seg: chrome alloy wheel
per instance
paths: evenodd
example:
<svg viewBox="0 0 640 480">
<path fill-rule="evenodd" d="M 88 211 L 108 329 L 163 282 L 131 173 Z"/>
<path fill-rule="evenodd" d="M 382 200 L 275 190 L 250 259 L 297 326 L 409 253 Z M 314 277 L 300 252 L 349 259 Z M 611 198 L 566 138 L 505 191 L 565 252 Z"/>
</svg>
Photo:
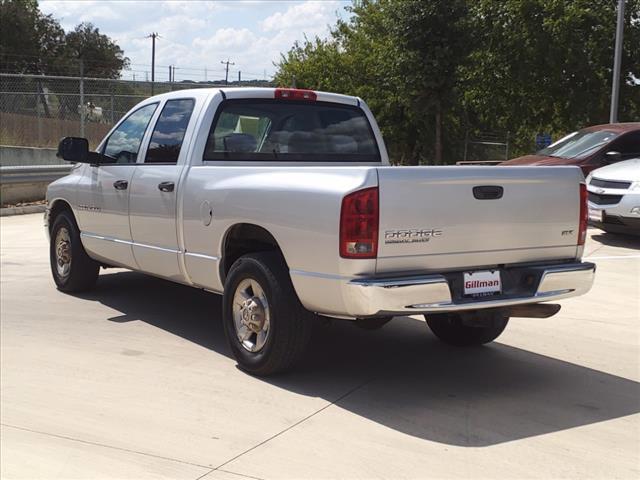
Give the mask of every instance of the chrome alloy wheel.
<svg viewBox="0 0 640 480">
<path fill-rule="evenodd" d="M 243 347 L 250 352 L 255 353 L 261 350 L 264 346 L 268 338 L 270 330 L 270 317 L 269 306 L 266 295 L 264 291 L 257 281 L 250 279 L 245 279 L 240 282 L 236 288 L 233 299 L 233 318 L 236 336 Z"/>
<path fill-rule="evenodd" d="M 61 227 L 57 232 L 55 240 L 55 253 L 56 269 L 58 274 L 61 278 L 65 278 L 69 275 L 71 266 L 72 259 L 71 242 L 69 230 L 65 227 Z"/>
</svg>

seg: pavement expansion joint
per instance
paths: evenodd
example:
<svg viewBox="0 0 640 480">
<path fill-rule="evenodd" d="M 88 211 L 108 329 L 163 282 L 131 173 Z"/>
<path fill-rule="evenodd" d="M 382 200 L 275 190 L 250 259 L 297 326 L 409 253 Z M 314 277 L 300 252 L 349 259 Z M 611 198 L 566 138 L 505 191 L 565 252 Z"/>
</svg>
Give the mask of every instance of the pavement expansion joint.
<svg viewBox="0 0 640 480">
<path fill-rule="evenodd" d="M 224 466 L 236 460 L 250 452 L 266 444 L 272 440 L 280 436 L 289 431 L 332 406 L 336 404 L 348 396 L 372 382 L 376 378 L 370 378 L 349 390 L 337 398 L 326 405 L 305 417 L 284 429 L 276 433 L 268 438 L 249 448 L 228 460 L 218 466 L 213 470 L 219 470 Z"/>
<path fill-rule="evenodd" d="M 0 423 L 3 427 L 15 429 L 37 434 L 53 437 L 75 442 L 111 449 L 145 456 L 174 462 L 198 467 L 206 469 L 211 469 L 211 466 L 204 465 L 173 458 L 149 453 L 136 450 L 119 447 L 92 441 L 85 440 L 67 436 L 18 426 L 4 423 Z"/>
</svg>

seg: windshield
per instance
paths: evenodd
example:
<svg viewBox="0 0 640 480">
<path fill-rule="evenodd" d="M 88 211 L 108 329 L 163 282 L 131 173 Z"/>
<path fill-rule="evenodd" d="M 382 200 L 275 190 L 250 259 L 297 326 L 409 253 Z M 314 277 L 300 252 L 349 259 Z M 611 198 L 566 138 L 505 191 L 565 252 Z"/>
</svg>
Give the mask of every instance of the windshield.
<svg viewBox="0 0 640 480">
<path fill-rule="evenodd" d="M 537 152 L 538 155 L 542 155 L 565 158 L 582 158 L 593 152 L 596 149 L 612 141 L 619 134 L 609 131 L 585 131 L 583 130 L 567 136 L 556 142 L 548 147 Z"/>
</svg>

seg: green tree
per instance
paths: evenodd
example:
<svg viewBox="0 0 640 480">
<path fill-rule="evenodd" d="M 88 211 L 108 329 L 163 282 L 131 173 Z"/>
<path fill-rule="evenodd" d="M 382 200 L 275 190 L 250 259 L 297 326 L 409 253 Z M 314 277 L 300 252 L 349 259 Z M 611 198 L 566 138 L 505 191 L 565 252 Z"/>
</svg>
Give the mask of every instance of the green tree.
<svg viewBox="0 0 640 480">
<path fill-rule="evenodd" d="M 463 78 L 460 88 L 464 91 L 465 105 L 479 123 L 495 129 L 510 129 L 514 134 L 517 150 L 525 152 L 531 149 L 535 134 L 542 131 L 551 132 L 557 136 L 587 125 L 608 122 L 609 112 L 616 19 L 616 0 L 505 0 L 498 2 L 490 0 L 478 0 L 470 3 L 474 50 L 461 73 Z M 638 121 L 640 117 L 640 85 L 636 79 L 640 78 L 640 0 L 627 0 L 624 40 L 620 116 L 621 121 Z"/>
<path fill-rule="evenodd" d="M 36 0 L 0 0 L 0 70 L 4 72 L 78 76 L 80 60 L 84 61 L 84 72 L 86 76 L 109 78 L 117 78 L 123 68 L 127 67 L 129 62 L 118 45 L 106 35 L 100 33 L 98 29 L 89 23 L 80 24 L 72 31 L 66 34 L 55 18 L 41 13 Z"/>
<path fill-rule="evenodd" d="M 129 59 L 125 57 L 122 49 L 106 35 L 100 33 L 99 29 L 90 23 L 82 23 L 72 31 L 66 34 L 64 52 L 67 57 L 75 61 L 83 61 L 84 76 L 100 78 L 118 78 L 122 69 L 127 68 L 129 64 Z"/>
<path fill-rule="evenodd" d="M 460 125 L 458 109 L 454 108 L 458 94 L 455 90 L 457 69 L 460 62 L 464 61 L 467 47 L 463 25 L 466 12 L 466 2 L 459 0 L 451 2 L 424 2 L 417 0 L 358 0 L 346 9 L 352 14 L 348 20 L 338 22 L 329 40 L 305 41 L 302 45 L 296 44 L 280 61 L 276 78 L 277 83 L 288 84 L 295 75 L 297 85 L 310 88 L 332 90 L 359 96 L 366 100 L 376 115 L 392 157 L 396 163 L 417 164 L 421 161 L 443 162 L 443 150 L 448 158 L 453 158 L 459 142 L 442 140 L 456 136 L 443 134 L 443 122 L 452 129 Z"/>
<path fill-rule="evenodd" d="M 351 18 L 337 23 L 328 40 L 308 40 L 295 46 L 279 61 L 276 82 L 289 86 L 294 74 L 299 86 L 336 91 L 360 96 L 368 102 L 380 125 L 393 161 L 397 163 L 449 162 L 461 159 L 465 131 L 510 131 L 513 155 L 532 152 L 536 133 L 549 131 L 555 137 L 590 124 L 608 122 L 617 4 L 614 0 L 433 0 L 355 0 L 348 10 Z M 627 0 L 619 119 L 623 121 L 640 121 L 640 0 Z"/>
<path fill-rule="evenodd" d="M 385 13 L 388 19 L 393 39 L 395 66 L 397 77 L 407 95 L 411 98 L 413 108 L 422 113 L 419 117 L 414 117 L 415 121 L 422 121 L 422 131 L 424 135 L 433 126 L 433 159 L 436 164 L 442 163 L 443 137 L 442 130 L 445 117 L 458 101 L 457 76 L 458 69 L 465 61 L 470 50 L 467 5 L 467 0 L 432 1 L 428 2 L 420 0 L 404 0 L 399 2 L 386 2 Z"/>
<path fill-rule="evenodd" d="M 0 70 L 4 72 L 23 73 L 48 73 L 57 64 L 56 59 L 61 56 L 64 48 L 64 31 L 51 15 L 43 15 L 39 10 L 37 0 L 0 0 Z"/>
</svg>

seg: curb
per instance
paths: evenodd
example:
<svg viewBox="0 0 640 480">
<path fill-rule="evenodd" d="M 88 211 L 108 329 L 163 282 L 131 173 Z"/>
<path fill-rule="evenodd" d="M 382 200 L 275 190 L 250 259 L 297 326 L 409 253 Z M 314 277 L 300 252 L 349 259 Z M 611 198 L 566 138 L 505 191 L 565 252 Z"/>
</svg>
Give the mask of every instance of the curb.
<svg viewBox="0 0 640 480">
<path fill-rule="evenodd" d="M 39 213 L 44 213 L 46 209 L 46 205 L 28 205 L 30 206 L 8 207 L 4 208 L 0 208 L 0 217 L 17 215 Z"/>
</svg>

